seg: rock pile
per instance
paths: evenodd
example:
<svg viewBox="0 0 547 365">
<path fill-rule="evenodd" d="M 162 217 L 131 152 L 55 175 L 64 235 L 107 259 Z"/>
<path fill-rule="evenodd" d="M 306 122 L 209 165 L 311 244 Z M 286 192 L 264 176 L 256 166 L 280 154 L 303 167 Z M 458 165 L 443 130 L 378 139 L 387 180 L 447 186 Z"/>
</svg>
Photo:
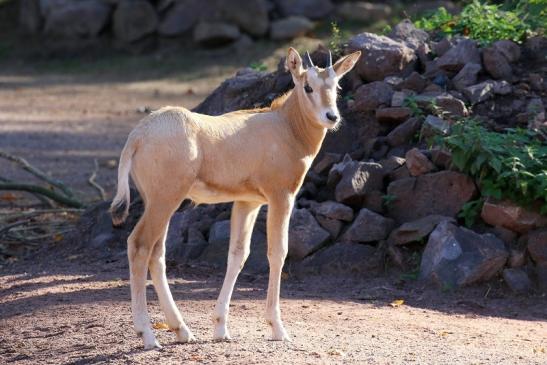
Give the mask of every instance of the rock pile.
<svg viewBox="0 0 547 365">
<path fill-rule="evenodd" d="M 538 64 L 546 70 L 545 61 L 521 56 L 532 51 L 529 42 L 521 46 L 509 41 L 500 41 L 483 49 L 474 41 L 462 38 L 432 42 L 427 34 L 404 22 L 388 37 L 365 33 L 357 35 L 347 42 L 345 51 L 364 50 L 363 58 L 344 84 L 340 107 L 345 120 L 341 130 L 328 136 L 305 180 L 292 215 L 289 248 L 289 264 L 293 273 L 313 273 L 373 275 L 383 266 L 386 257 L 405 270 L 411 270 L 412 256 L 423 251 L 419 276 L 446 288 L 474 284 L 501 275 L 513 291 L 524 292 L 547 287 L 547 218 L 508 202 L 487 201 L 481 214 L 483 222 L 471 230 L 460 226 L 458 215 L 465 203 L 476 198 L 478 193 L 476 183 L 472 178 L 452 169 L 450 152 L 428 147 L 425 137 L 449 134 L 453 121 L 461 116 L 472 115 L 493 120 L 493 127 L 526 127 L 530 119 L 544 121 L 546 81 L 537 72 Z M 173 219 L 168 244 L 169 260 L 206 262 L 221 266 L 225 263 L 229 231 L 227 206 L 209 208 L 202 206 L 178 212 Z M 290 76 L 282 68 L 270 74 L 245 69 L 225 82 L 195 110 L 214 115 L 233 110 L 267 105 L 277 96 L 291 87 Z M 266 271 L 264 214 L 263 210 L 256 225 L 249 270 Z M 311 55 L 318 64 L 324 58 L 324 50 L 319 49 Z M 303 11 L 285 15 L 301 16 Z M 533 103 L 535 112 L 528 106 Z"/>
</svg>

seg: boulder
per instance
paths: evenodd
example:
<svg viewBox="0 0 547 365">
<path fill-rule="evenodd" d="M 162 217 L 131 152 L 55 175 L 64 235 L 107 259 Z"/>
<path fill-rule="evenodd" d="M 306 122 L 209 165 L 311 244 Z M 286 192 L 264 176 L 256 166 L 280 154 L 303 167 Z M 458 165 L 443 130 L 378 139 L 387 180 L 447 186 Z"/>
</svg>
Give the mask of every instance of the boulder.
<svg viewBox="0 0 547 365">
<path fill-rule="evenodd" d="M 463 117 L 469 114 L 464 102 L 461 100 L 454 97 L 449 94 L 444 94 L 435 97 L 435 106 L 443 112 L 447 113 L 452 116 Z"/>
<path fill-rule="evenodd" d="M 322 174 L 327 173 L 331 169 L 333 165 L 341 160 L 342 156 L 341 154 L 335 153 L 330 153 L 328 152 L 323 155 L 321 159 L 316 159 L 317 163 L 313 166 L 312 171 L 313 171 L 318 174 Z"/>
<path fill-rule="evenodd" d="M 354 221 L 348 229 L 342 236 L 340 240 L 344 242 L 372 242 L 386 239 L 395 226 L 394 220 L 385 217 L 368 209 L 364 208 L 359 211 L 359 212 Z"/>
<path fill-rule="evenodd" d="M 355 68 L 356 73 L 367 81 L 377 81 L 382 80 L 389 76 L 404 76 L 409 74 L 413 71 L 416 61 L 416 56 L 413 50 L 404 44 L 384 36 L 380 36 L 370 33 L 361 33 L 351 38 L 348 42 L 348 51 L 353 52 L 361 49 L 362 54 Z"/>
<path fill-rule="evenodd" d="M 434 164 L 429 160 L 427 156 L 423 154 L 418 148 L 413 148 L 407 152 L 405 157 L 406 161 L 406 165 L 411 176 L 417 176 L 425 174 L 430 172 L 435 169 Z"/>
<path fill-rule="evenodd" d="M 386 138 L 387 142 L 390 146 L 394 147 L 406 144 L 413 138 L 420 129 L 422 123 L 420 119 L 416 118 L 411 118 L 399 125 L 395 128 L 388 134 Z"/>
<path fill-rule="evenodd" d="M 339 220 L 326 217 L 325 216 L 317 215 L 316 218 L 317 222 L 319 223 L 321 227 L 328 231 L 332 239 L 336 239 L 339 235 L 343 226 L 343 222 Z"/>
<path fill-rule="evenodd" d="M 350 222 L 352 221 L 354 216 L 353 211 L 350 207 L 340 203 L 332 201 L 327 201 L 320 203 L 316 204 L 311 207 L 312 212 L 317 216 L 322 216 L 327 218 Z"/>
<path fill-rule="evenodd" d="M 290 258 L 299 260 L 302 259 L 318 249 L 326 243 L 330 236 L 329 232 L 322 228 L 321 227 L 311 213 L 305 209 L 294 209 L 291 216 L 289 232 L 289 252 L 288 254 Z"/>
<path fill-rule="evenodd" d="M 187 234 L 187 239 L 183 246 L 182 252 L 180 256 L 180 261 L 177 261 L 183 263 L 198 259 L 208 245 L 208 243 L 199 229 L 193 227 L 189 227 Z"/>
<path fill-rule="evenodd" d="M 268 5 L 266 0 L 231 0 L 221 2 L 220 5 L 223 18 L 236 25 L 242 30 L 252 35 L 257 37 L 265 35 L 267 33 L 269 25 L 268 10 Z"/>
<path fill-rule="evenodd" d="M 434 173 L 427 174 L 416 177 L 405 178 L 394 181 L 390 183 L 387 189 L 387 195 L 393 197 L 391 202 L 388 207 L 389 216 L 395 219 L 400 223 L 408 222 L 431 215 L 443 215 L 451 217 L 455 217 L 462 208 L 464 204 L 473 198 L 477 191 L 473 180 L 466 175 L 453 171 L 442 171 Z"/>
<path fill-rule="evenodd" d="M 365 244 L 345 243 L 337 243 L 321 250 L 302 261 L 296 271 L 300 275 L 318 274 L 323 275 L 348 277 L 350 275 L 358 275 L 359 278 L 366 277 L 371 277 L 377 275 L 383 266 L 383 256 L 374 247 Z"/>
<path fill-rule="evenodd" d="M 180 257 L 183 249 L 183 232 L 185 228 L 185 212 L 175 212 L 171 218 L 168 229 L 165 245 L 165 255 L 167 260 L 175 260 Z"/>
<path fill-rule="evenodd" d="M 354 161 L 346 165 L 343 170 L 340 182 L 336 185 L 335 194 L 336 201 L 351 204 L 360 204 L 365 194 L 374 190 L 381 190 L 383 187 L 383 182 L 384 174 L 381 164 L 370 162 L 360 162 Z"/>
<path fill-rule="evenodd" d="M 481 213 L 481 217 L 484 222 L 493 226 L 499 226 L 521 233 L 525 233 L 531 230 L 547 226 L 547 217 L 543 216 L 537 212 L 523 208 L 507 200 L 501 201 L 497 201 L 490 199 L 484 203 Z"/>
<path fill-rule="evenodd" d="M 504 80 L 500 80 L 502 81 L 494 81 L 493 84 L 493 90 L 494 94 L 501 95 L 506 95 L 510 94 L 513 90 L 512 85 L 508 82 Z"/>
<path fill-rule="evenodd" d="M 208 47 L 216 47 L 225 45 L 236 41 L 241 35 L 238 27 L 229 23 L 221 22 L 214 22 L 200 21 L 193 30 L 193 38 L 195 42 Z"/>
<path fill-rule="evenodd" d="M 502 55 L 509 63 L 513 63 L 518 61 L 521 57 L 521 53 L 519 45 L 512 41 L 508 40 L 500 40 L 493 43 L 492 47 Z"/>
<path fill-rule="evenodd" d="M 275 40 L 279 40 L 292 39 L 306 34 L 314 28 L 314 24 L 306 18 L 301 16 L 289 16 L 289 17 L 276 20 L 271 23 L 270 34 L 270 38 Z"/>
<path fill-rule="evenodd" d="M 389 107 L 383 108 L 376 109 L 376 117 L 379 122 L 395 123 L 399 123 L 403 122 L 408 119 L 411 115 L 411 109 L 407 107 Z"/>
<path fill-rule="evenodd" d="M 179 0 L 165 13 L 158 25 L 158 33 L 163 36 L 178 36 L 192 29 L 199 20 L 203 13 L 204 6 L 202 1 L 198 0 Z"/>
<path fill-rule="evenodd" d="M 287 16 L 295 15 L 296 16 L 303 16 L 312 19 L 321 19 L 333 11 L 334 7 L 331 0 L 274 0 L 277 6 L 282 15 Z"/>
<path fill-rule="evenodd" d="M 423 91 L 427 85 L 427 80 L 423 76 L 416 72 L 412 72 L 410 75 L 397 85 L 397 88 L 403 90 L 403 89 L 407 90 L 411 90 L 417 93 L 419 93 Z"/>
<path fill-rule="evenodd" d="M 393 29 L 389 35 L 389 37 L 397 41 L 405 43 L 408 47 L 414 50 L 418 50 L 419 46 L 426 45 L 429 40 L 429 34 L 425 31 L 421 29 L 416 28 L 410 19 L 406 19 L 394 26 Z"/>
<path fill-rule="evenodd" d="M 441 215 L 430 215 L 414 221 L 405 223 L 392 231 L 388 239 L 388 243 L 394 245 L 402 245 L 413 242 L 420 241 L 431 233 L 438 224 L 445 221 L 456 223 L 454 218 Z"/>
<path fill-rule="evenodd" d="M 442 118 L 432 115 L 428 115 L 422 125 L 421 132 L 421 137 L 431 137 L 437 135 L 449 135 L 451 127 L 450 123 Z"/>
<path fill-rule="evenodd" d="M 469 86 L 474 85 L 477 83 L 479 73 L 482 69 L 481 65 L 477 63 L 469 63 L 464 65 L 464 67 L 452 78 L 452 82 L 455 88 L 460 91 Z"/>
<path fill-rule="evenodd" d="M 512 80 L 512 69 L 509 63 L 505 57 L 496 48 L 492 47 L 487 48 L 483 49 L 483 64 L 486 71 L 495 79 L 499 79 Z"/>
<path fill-rule="evenodd" d="M 471 63 L 480 64 L 481 62 L 481 58 L 479 50 L 475 41 L 468 39 L 462 39 L 457 44 L 436 60 L 436 65 L 442 70 L 449 72 L 458 72 L 467 64 Z"/>
<path fill-rule="evenodd" d="M 494 93 L 494 82 L 488 79 L 487 81 L 474 85 L 466 87 L 467 88 L 462 89 L 462 92 L 470 103 L 473 105 L 480 103 L 489 99 L 493 97 Z"/>
<path fill-rule="evenodd" d="M 386 4 L 373 3 L 361 1 L 349 1 L 341 3 L 337 6 L 336 11 L 337 15 L 344 19 L 368 23 L 376 22 L 382 19 L 386 19 L 391 15 L 392 11 L 391 7 Z"/>
<path fill-rule="evenodd" d="M 118 4 L 114 13 L 113 20 L 113 30 L 116 37 L 118 39 L 125 42 L 131 42 L 136 41 L 156 31 L 158 20 L 156 11 L 149 1 L 143 0 L 121 0 Z"/>
<path fill-rule="evenodd" d="M 547 264 L 547 227 L 542 229 L 536 230 L 529 232 L 528 236 L 528 240 L 527 249 L 531 258 L 538 264 Z"/>
<path fill-rule="evenodd" d="M 383 81 L 375 81 L 361 86 L 357 89 L 354 98 L 354 102 L 350 110 L 367 112 L 374 111 L 381 106 L 386 106 L 390 105 L 393 92 L 392 87 Z"/>
<path fill-rule="evenodd" d="M 422 256 L 420 271 L 420 278 L 434 282 L 443 288 L 461 287 L 489 280 L 501 272 L 508 258 L 508 253 L 502 241 L 491 234 L 480 235 L 463 227 L 459 227 L 447 221 L 440 223 L 430 235 Z"/>
<path fill-rule="evenodd" d="M 66 3 L 50 9 L 45 20 L 44 33 L 51 36 L 63 38 L 87 38 L 96 37 L 99 33 L 106 25 L 109 19 L 111 12 L 111 6 L 104 2 L 99 0 L 81 0 Z"/>
<path fill-rule="evenodd" d="M 532 289 L 532 283 L 528 275 L 525 271 L 521 269 L 512 268 L 508 268 L 503 270 L 503 277 L 505 282 L 513 292 L 520 294 L 524 294 L 530 292 Z"/>
</svg>

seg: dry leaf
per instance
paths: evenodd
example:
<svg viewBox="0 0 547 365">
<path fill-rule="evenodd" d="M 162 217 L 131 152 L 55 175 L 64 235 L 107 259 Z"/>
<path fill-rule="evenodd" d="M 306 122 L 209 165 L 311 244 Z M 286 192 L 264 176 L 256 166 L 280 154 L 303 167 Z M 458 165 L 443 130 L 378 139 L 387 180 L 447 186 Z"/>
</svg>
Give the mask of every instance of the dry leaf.
<svg viewBox="0 0 547 365">
<path fill-rule="evenodd" d="M 56 234 L 55 234 L 53 238 L 54 242 L 59 242 L 63 240 L 64 238 L 64 236 L 62 234 L 58 233 Z"/>
<path fill-rule="evenodd" d="M 289 278 L 289 274 L 285 272 L 282 272 L 281 275 L 281 279 L 284 280 L 290 279 Z"/>
<path fill-rule="evenodd" d="M 344 352 L 341 351 L 337 349 L 331 349 L 327 352 L 329 355 L 338 356 L 343 356 L 345 355 Z"/>
<path fill-rule="evenodd" d="M 153 324 L 153 328 L 157 330 L 160 329 L 165 330 L 169 330 L 169 325 L 163 322 L 156 322 Z"/>
<path fill-rule="evenodd" d="M 402 299 L 397 299 L 390 303 L 390 306 L 396 308 L 402 306 L 404 304 L 404 300 Z"/>
<path fill-rule="evenodd" d="M 17 200 L 18 198 L 15 194 L 11 193 L 5 193 L 1 195 L 0 196 L 0 200 L 8 202 L 12 202 Z"/>
</svg>

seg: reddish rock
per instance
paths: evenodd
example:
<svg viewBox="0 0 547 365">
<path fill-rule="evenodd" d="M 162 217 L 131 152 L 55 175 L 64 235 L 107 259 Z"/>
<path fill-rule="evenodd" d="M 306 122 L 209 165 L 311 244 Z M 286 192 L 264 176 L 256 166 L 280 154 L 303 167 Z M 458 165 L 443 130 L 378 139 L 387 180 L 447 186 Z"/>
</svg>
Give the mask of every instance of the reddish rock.
<svg viewBox="0 0 547 365">
<path fill-rule="evenodd" d="M 313 168 L 313 171 L 318 174 L 322 174 L 326 173 L 331 169 L 334 164 L 340 161 L 342 157 L 341 154 L 336 153 L 332 153 L 327 152 L 323 156 L 315 165 Z"/>
<path fill-rule="evenodd" d="M 528 237 L 528 243 L 527 248 L 529 253 L 531 257 L 536 263 L 541 264 L 547 264 L 547 228 L 545 228 L 529 232 Z"/>
<path fill-rule="evenodd" d="M 341 236 L 341 241 L 346 242 L 372 242 L 382 240 L 386 238 L 394 227 L 396 223 L 392 220 L 365 208 L 360 210 L 360 211 L 355 220 L 345 233 Z"/>
<path fill-rule="evenodd" d="M 543 216 L 536 212 L 526 209 L 506 200 L 504 201 L 499 201 L 489 200 L 484 203 L 481 213 L 481 217 L 483 221 L 493 226 L 499 226 L 521 233 L 525 233 L 533 229 L 547 226 L 547 217 Z"/>
<path fill-rule="evenodd" d="M 383 105 L 385 106 L 390 105 L 393 92 L 392 87 L 386 83 L 381 81 L 376 81 L 360 86 L 356 91 L 353 105 L 352 103 L 351 109 L 355 111 L 373 111 Z"/>
<path fill-rule="evenodd" d="M 388 239 L 388 243 L 394 245 L 403 245 L 407 243 L 418 241 L 430 234 L 433 230 L 440 222 L 447 221 L 454 223 L 456 223 L 454 218 L 438 215 L 431 215 L 414 221 L 405 223 L 393 230 Z"/>
<path fill-rule="evenodd" d="M 404 107 L 390 107 L 386 108 L 376 109 L 376 117 L 379 122 L 391 122 L 398 123 L 402 122 L 406 120 L 410 117 L 411 113 L 410 108 Z"/>
<path fill-rule="evenodd" d="M 411 176 L 417 176 L 425 174 L 431 172 L 435 167 L 433 163 L 421 152 L 417 148 L 413 148 L 407 152 L 405 157 L 406 159 L 406 165 L 409 171 Z"/>
<path fill-rule="evenodd" d="M 420 119 L 416 118 L 411 118 L 399 125 L 395 128 L 387 135 L 386 139 L 389 145 L 393 147 L 403 145 L 409 142 L 420 129 L 422 123 Z"/>
<path fill-rule="evenodd" d="M 492 47 L 490 47 L 483 50 L 483 63 L 486 70 L 494 79 L 499 79 L 512 80 L 512 69 L 509 63 L 503 55 L 496 49 Z"/>
</svg>

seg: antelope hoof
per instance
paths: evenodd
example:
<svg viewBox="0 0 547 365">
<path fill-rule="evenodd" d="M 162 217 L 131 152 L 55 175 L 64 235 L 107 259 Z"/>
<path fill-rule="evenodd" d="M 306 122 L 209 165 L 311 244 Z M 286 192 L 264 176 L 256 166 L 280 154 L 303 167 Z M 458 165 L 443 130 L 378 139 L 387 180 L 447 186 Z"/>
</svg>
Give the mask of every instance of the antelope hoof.
<svg viewBox="0 0 547 365">
<path fill-rule="evenodd" d="M 218 327 L 216 327 L 213 336 L 213 340 L 216 341 L 231 341 L 232 339 L 226 327 L 220 326 Z"/>
<path fill-rule="evenodd" d="M 152 336 L 153 337 L 149 338 L 144 337 L 144 349 L 146 350 L 161 349 L 162 347 L 154 337 Z"/>
<path fill-rule="evenodd" d="M 177 342 L 182 343 L 189 343 L 197 341 L 195 337 L 188 328 L 181 328 L 173 331 L 176 333 L 177 341 Z"/>
<path fill-rule="evenodd" d="M 271 340 L 274 341 L 280 341 L 291 342 L 291 338 L 290 337 L 284 328 L 282 324 L 275 324 L 271 323 L 272 329 L 272 336 Z"/>
</svg>

